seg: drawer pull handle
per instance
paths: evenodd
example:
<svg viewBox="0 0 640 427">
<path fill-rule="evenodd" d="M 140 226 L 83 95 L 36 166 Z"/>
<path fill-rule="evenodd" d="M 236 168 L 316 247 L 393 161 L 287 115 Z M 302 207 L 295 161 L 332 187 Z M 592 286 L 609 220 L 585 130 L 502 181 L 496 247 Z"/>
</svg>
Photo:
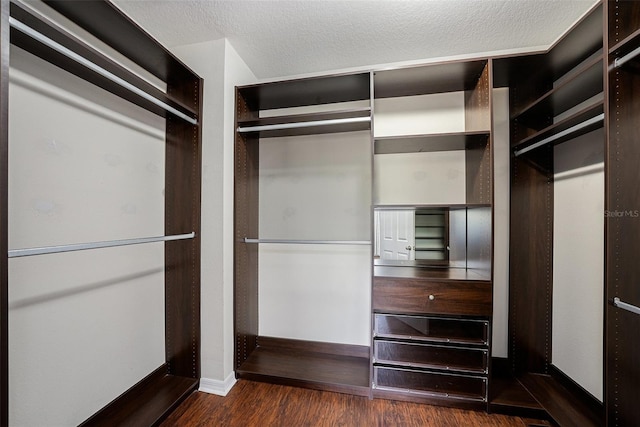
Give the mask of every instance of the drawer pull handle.
<svg viewBox="0 0 640 427">
<path fill-rule="evenodd" d="M 435 296 L 432 294 L 430 294 L 428 298 L 431 302 L 432 301 L 435 299 Z"/>
</svg>

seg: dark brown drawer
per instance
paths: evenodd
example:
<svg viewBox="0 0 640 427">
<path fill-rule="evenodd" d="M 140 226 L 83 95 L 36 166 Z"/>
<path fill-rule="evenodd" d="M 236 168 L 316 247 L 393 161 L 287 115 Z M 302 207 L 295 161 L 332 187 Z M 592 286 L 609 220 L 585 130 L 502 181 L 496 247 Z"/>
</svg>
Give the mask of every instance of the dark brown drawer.
<svg viewBox="0 0 640 427">
<path fill-rule="evenodd" d="M 464 319 L 453 319 L 449 318 L 409 315 L 397 315 L 376 313 L 374 317 L 374 336 L 380 338 L 388 338 L 417 341 L 453 343 L 467 345 L 488 345 L 489 329 L 489 324 L 488 320 Z"/>
<path fill-rule="evenodd" d="M 427 313 L 459 315 L 492 316 L 492 287 L 490 282 L 464 281 L 431 281 L 414 279 L 375 277 L 373 288 L 373 310 L 382 311 L 421 314 Z"/>
<path fill-rule="evenodd" d="M 487 374 L 487 350 L 479 348 L 466 348 L 449 346 L 381 340 L 374 340 L 374 351 L 375 363 L 386 364 L 398 364 L 413 367 L 455 371 L 480 374 Z"/>
<path fill-rule="evenodd" d="M 406 369 L 376 366 L 374 370 L 374 387 L 378 389 L 424 395 L 465 398 L 482 401 L 486 401 L 487 382 L 485 377 L 479 377 Z"/>
</svg>

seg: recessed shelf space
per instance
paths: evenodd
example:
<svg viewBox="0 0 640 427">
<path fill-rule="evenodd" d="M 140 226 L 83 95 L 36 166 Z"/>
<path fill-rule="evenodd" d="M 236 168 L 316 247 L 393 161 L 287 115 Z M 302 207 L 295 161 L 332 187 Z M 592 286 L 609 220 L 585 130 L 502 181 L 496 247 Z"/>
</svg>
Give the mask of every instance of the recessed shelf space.
<svg viewBox="0 0 640 427">
<path fill-rule="evenodd" d="M 304 79 L 300 79 L 243 86 L 238 88 L 239 93 L 246 103 L 250 110 L 255 111 L 285 108 L 366 100 L 370 99 L 370 73 L 364 73 L 326 76 Z"/>
<path fill-rule="evenodd" d="M 545 118 L 551 116 L 556 116 L 585 101 L 595 96 L 603 91 L 603 65 L 602 56 L 601 55 L 589 61 L 574 72 L 573 76 L 552 89 L 517 112 L 511 117 L 522 123 L 536 123 Z"/>
<path fill-rule="evenodd" d="M 474 143 L 487 142 L 489 138 L 489 131 L 470 131 L 468 132 L 459 132 L 401 136 L 379 137 L 375 138 L 374 147 L 374 154 L 410 153 L 425 152 L 465 150 Z"/>
<path fill-rule="evenodd" d="M 491 272 L 486 270 L 468 268 L 430 267 L 423 267 L 412 265 L 398 261 L 396 265 L 392 265 L 387 261 L 384 262 L 385 265 L 379 265 L 380 261 L 376 260 L 374 263 L 374 277 L 378 277 L 414 279 L 428 280 L 449 281 L 474 281 L 487 282 L 491 280 Z"/>
<path fill-rule="evenodd" d="M 382 98 L 410 96 L 471 90 L 475 87 L 487 64 L 487 60 L 478 60 L 480 61 L 452 62 L 435 64 L 399 69 L 380 71 L 374 73 L 374 94 L 376 99 Z"/>
<path fill-rule="evenodd" d="M 332 112 L 301 114 L 239 120 L 237 131 L 242 134 L 254 134 L 261 138 L 272 137 L 299 136 L 304 135 L 370 130 L 371 119 L 370 114 L 370 108 L 361 108 Z"/>
<path fill-rule="evenodd" d="M 599 102 L 575 113 L 570 116 L 551 125 L 528 137 L 516 142 L 513 146 L 516 155 L 520 155 L 539 147 L 549 144 L 559 144 L 602 127 L 604 122 L 604 106 L 603 102 Z"/>
<path fill-rule="evenodd" d="M 82 427 L 125 425 L 151 426 L 160 422 L 191 393 L 198 388 L 199 379 L 183 377 L 166 374 L 167 368 L 164 364 L 158 369 L 81 424 Z"/>
<path fill-rule="evenodd" d="M 268 382 L 364 396 L 369 396 L 369 366 L 368 347 L 364 347 L 362 352 L 333 352 L 334 349 L 341 349 L 347 347 L 338 345 L 331 347 L 327 344 L 270 338 L 258 337 L 258 346 L 251 354 L 236 370 L 238 377 L 252 380 Z"/>
</svg>

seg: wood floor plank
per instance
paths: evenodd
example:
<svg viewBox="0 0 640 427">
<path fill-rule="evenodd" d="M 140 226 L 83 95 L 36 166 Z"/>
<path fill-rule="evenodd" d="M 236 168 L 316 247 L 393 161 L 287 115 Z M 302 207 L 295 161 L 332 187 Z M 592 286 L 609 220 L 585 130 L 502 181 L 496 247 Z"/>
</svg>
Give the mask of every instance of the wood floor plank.
<svg viewBox="0 0 640 427">
<path fill-rule="evenodd" d="M 483 427 L 525 427 L 531 423 L 518 417 L 463 410 L 405 402 L 380 399 L 369 400 L 365 397 L 240 380 L 226 397 L 217 396 L 196 391 L 167 418 L 160 427 L 224 426 L 234 427 L 271 426 L 382 426 L 423 427 L 427 426 L 450 427 L 466 426 Z"/>
</svg>

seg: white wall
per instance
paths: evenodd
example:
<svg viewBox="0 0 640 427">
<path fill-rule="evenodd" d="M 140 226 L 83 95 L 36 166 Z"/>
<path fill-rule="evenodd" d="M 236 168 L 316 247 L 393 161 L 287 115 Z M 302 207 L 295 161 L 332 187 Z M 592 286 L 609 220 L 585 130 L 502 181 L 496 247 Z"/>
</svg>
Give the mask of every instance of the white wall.
<svg viewBox="0 0 640 427">
<path fill-rule="evenodd" d="M 374 189 L 373 200 L 374 204 L 465 204 L 465 154 L 463 150 L 453 151 L 413 153 L 383 154 L 374 156 Z M 456 132 L 465 131 L 464 92 L 446 93 L 394 98 L 375 99 L 374 136 L 381 137 Z"/>
<path fill-rule="evenodd" d="M 370 131 L 264 139 L 260 140 L 260 195 L 259 220 L 260 238 L 327 240 L 369 240 L 371 231 L 370 216 L 371 196 L 371 152 Z M 265 336 L 369 346 L 370 336 L 371 250 L 369 246 L 314 245 L 286 245 L 275 244 L 259 246 L 259 334 Z"/>
<path fill-rule="evenodd" d="M 255 77 L 227 40 L 223 39 L 173 48 L 174 53 L 204 79 L 203 146 L 202 208 L 201 327 L 201 340 L 202 374 L 201 389 L 224 394 L 228 386 L 220 383 L 231 378 L 233 371 L 233 189 L 234 163 L 234 136 L 235 86 L 253 82 Z"/>
<path fill-rule="evenodd" d="M 604 266 L 604 131 L 600 129 L 555 147 L 553 279 L 552 334 L 552 363 L 602 402 L 603 396 L 603 330 Z"/>
<path fill-rule="evenodd" d="M 164 120 L 141 110 L 12 46 L 9 97 L 9 249 L 164 235 Z M 143 245 L 9 259 L 9 350 L 10 426 L 66 426 L 80 423 L 164 362 L 164 252 L 162 244 Z"/>
<path fill-rule="evenodd" d="M 435 204 L 466 204 L 465 150 L 432 152 L 382 154 L 374 156 L 374 204 L 406 205 Z"/>
</svg>

